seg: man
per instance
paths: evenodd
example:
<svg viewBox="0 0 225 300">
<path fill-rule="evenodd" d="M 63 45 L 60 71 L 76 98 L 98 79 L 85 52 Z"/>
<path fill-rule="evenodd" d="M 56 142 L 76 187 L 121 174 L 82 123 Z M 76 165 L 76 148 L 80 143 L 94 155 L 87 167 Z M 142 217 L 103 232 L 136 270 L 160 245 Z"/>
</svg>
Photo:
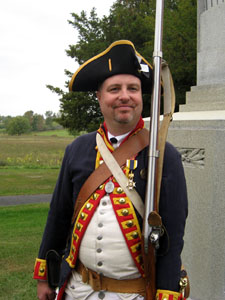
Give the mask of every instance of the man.
<svg viewBox="0 0 225 300">
<path fill-rule="evenodd" d="M 38 296 L 39 300 L 54 299 L 56 292 L 47 285 L 46 256 L 49 250 L 56 250 L 63 258 L 61 269 L 58 299 L 74 300 L 111 299 L 144 299 L 145 286 L 143 266 L 141 255 L 141 236 L 142 218 L 132 201 L 127 195 L 113 175 L 108 176 L 85 200 L 81 207 L 76 206 L 76 220 L 71 224 L 75 204 L 79 202 L 78 195 L 84 183 L 94 170 L 100 168 L 103 162 L 102 150 L 96 147 L 96 135 L 99 135 L 110 152 L 112 152 L 143 130 L 144 123 L 141 117 L 142 109 L 142 93 L 151 93 L 152 79 L 152 67 L 136 50 L 130 41 L 123 40 L 115 42 L 100 54 L 92 58 L 82 65 L 73 76 L 70 85 L 70 91 L 98 91 L 96 93 L 104 120 L 98 131 L 81 136 L 67 147 L 59 176 L 52 199 L 46 226 L 35 267 L 34 278 L 38 280 Z M 183 239 L 185 222 L 187 215 L 187 200 L 185 179 L 179 154 L 172 145 L 167 143 L 165 151 L 159 210 L 164 225 L 169 237 L 169 250 L 162 238 L 160 252 L 157 256 L 156 269 L 156 277 L 157 299 L 180 299 L 179 286 L 181 263 L 180 255 L 183 247 Z M 147 165 L 148 146 L 131 157 L 127 157 L 128 163 L 123 164 L 122 169 L 125 177 L 132 182 L 131 190 L 136 189 L 143 203 L 145 198 L 146 178 L 145 173 Z"/>
</svg>

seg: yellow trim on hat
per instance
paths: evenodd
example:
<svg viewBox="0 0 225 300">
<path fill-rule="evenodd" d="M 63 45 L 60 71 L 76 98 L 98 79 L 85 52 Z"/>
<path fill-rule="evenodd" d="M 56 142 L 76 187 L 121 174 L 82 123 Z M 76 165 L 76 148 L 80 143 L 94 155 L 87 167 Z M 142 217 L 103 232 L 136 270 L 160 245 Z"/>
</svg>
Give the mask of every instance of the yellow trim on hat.
<svg viewBox="0 0 225 300">
<path fill-rule="evenodd" d="M 111 73 L 112 69 L 112 66 L 111 59 L 108 60 L 109 66 L 109 70 Z"/>
<path fill-rule="evenodd" d="M 142 57 L 136 50 L 133 43 L 131 41 L 127 40 L 120 40 L 112 43 L 107 49 L 83 63 L 73 75 L 70 81 L 69 86 L 69 91 L 73 91 L 72 90 L 73 83 L 77 75 L 81 70 L 82 69 L 88 64 L 93 61 L 109 52 L 112 48 L 118 45 L 128 45 L 132 46 L 135 51 L 136 54 L 152 69 L 152 67 L 145 58 Z"/>
</svg>

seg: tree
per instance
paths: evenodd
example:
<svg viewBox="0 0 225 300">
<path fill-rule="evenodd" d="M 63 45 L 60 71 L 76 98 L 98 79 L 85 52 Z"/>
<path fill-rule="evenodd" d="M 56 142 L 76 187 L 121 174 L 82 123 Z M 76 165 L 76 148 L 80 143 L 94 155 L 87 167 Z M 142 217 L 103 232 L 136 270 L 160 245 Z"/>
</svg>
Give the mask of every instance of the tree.
<svg viewBox="0 0 225 300">
<path fill-rule="evenodd" d="M 26 111 L 24 114 L 24 118 L 25 116 L 29 121 L 30 126 L 32 127 L 33 121 L 34 112 L 31 110 L 30 111 Z"/>
<path fill-rule="evenodd" d="M 12 118 L 11 116 L 0 116 L 0 129 L 6 129 L 7 127 L 7 125 Z"/>
<path fill-rule="evenodd" d="M 51 111 L 46 111 L 45 114 L 45 129 L 52 129 L 54 128 L 53 123 L 56 117 L 55 114 Z"/>
<path fill-rule="evenodd" d="M 61 90 L 60 92 L 58 88 L 51 87 L 53 86 L 48 86 L 49 89 L 56 93 L 61 95 L 61 106 L 63 106 L 63 110 L 61 110 L 60 117 L 56 118 L 56 121 L 60 124 L 65 128 L 68 128 L 71 134 L 75 134 L 82 130 L 85 130 L 89 132 L 95 130 L 102 120 L 102 116 L 99 109 L 98 101 L 93 93 L 65 93 Z"/>
<path fill-rule="evenodd" d="M 17 117 L 11 118 L 7 125 L 7 126 L 6 130 L 9 135 L 20 135 L 29 132 L 31 128 L 28 119 L 26 117 L 18 116 Z"/>
<path fill-rule="evenodd" d="M 109 15 L 99 19 L 94 8 L 91 10 L 89 18 L 83 10 L 80 14 L 71 13 L 72 18 L 69 22 L 78 32 L 78 42 L 67 49 L 66 53 L 77 62 L 81 64 L 93 56 L 102 51 L 111 43 L 116 40 L 123 39 L 129 39 L 134 43 L 137 50 L 147 59 L 151 62 L 152 60 L 154 36 L 155 16 L 155 1 L 151 0 L 117 0 L 111 7 Z M 185 93 L 191 86 L 195 84 L 196 74 L 196 1 L 190 0 L 168 0 L 165 7 L 164 30 L 164 37 L 163 46 L 164 58 L 169 64 L 174 78 L 177 100 L 177 105 L 185 102 Z M 60 112 L 61 116 L 57 121 L 63 126 L 72 131 L 88 130 L 88 131 L 96 129 L 99 125 L 101 118 L 97 101 L 93 93 L 68 93 L 59 88 L 48 85 L 48 87 L 60 97 Z M 150 97 L 144 97 L 144 105 L 143 116 L 149 116 L 149 107 Z M 74 73 L 65 69 L 65 74 L 70 78 Z M 68 81 L 65 86 L 68 87 Z"/>
<path fill-rule="evenodd" d="M 174 6 L 174 9 L 168 9 L 165 11 L 164 24 L 164 36 L 163 43 L 165 59 L 169 62 L 171 71 L 173 76 L 176 93 L 177 105 L 185 103 L 185 95 L 186 91 L 196 84 L 196 61 L 197 47 L 196 30 L 197 26 L 196 5 L 196 1 L 190 0 L 178 0 Z"/>
<path fill-rule="evenodd" d="M 33 116 L 32 129 L 34 131 L 40 131 L 44 130 L 44 120 L 43 116 L 38 114 L 34 114 Z"/>
</svg>

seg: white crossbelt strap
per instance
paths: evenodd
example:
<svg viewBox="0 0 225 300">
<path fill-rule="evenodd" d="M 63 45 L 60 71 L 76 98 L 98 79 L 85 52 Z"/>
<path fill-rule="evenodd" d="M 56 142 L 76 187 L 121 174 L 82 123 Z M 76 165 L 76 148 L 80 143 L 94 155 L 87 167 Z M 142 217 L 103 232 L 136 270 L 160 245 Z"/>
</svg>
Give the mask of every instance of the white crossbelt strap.
<svg viewBox="0 0 225 300">
<path fill-rule="evenodd" d="M 128 179 L 121 169 L 119 165 L 105 144 L 101 136 L 97 132 L 96 138 L 97 146 L 101 154 L 104 161 L 121 187 L 132 202 L 134 206 L 142 217 L 144 216 L 144 205 L 141 198 L 135 189 L 129 190 L 127 186 Z"/>
</svg>

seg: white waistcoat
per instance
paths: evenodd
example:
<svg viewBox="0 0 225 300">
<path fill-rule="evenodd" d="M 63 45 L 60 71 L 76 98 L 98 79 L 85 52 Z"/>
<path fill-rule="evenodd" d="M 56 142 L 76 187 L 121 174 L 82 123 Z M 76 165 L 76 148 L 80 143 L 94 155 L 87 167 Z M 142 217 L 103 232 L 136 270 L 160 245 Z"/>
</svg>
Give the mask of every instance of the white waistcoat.
<svg viewBox="0 0 225 300">
<path fill-rule="evenodd" d="M 94 214 L 83 237 L 79 251 L 79 258 L 84 265 L 92 270 L 105 276 L 121 280 L 122 279 L 140 278 L 140 274 L 130 254 L 116 218 L 111 202 L 110 197 L 106 194 L 100 201 L 99 205 Z M 102 294 L 93 291 L 89 285 L 82 282 L 81 277 L 75 270 L 73 273 L 69 281 L 65 292 L 73 299 L 78 299 L 82 300 L 87 299 L 101 299 L 98 297 L 104 295 L 102 299 L 124 299 L 130 300 L 137 299 L 143 299 L 143 297 L 136 294 L 125 294 L 105 292 Z"/>
</svg>

